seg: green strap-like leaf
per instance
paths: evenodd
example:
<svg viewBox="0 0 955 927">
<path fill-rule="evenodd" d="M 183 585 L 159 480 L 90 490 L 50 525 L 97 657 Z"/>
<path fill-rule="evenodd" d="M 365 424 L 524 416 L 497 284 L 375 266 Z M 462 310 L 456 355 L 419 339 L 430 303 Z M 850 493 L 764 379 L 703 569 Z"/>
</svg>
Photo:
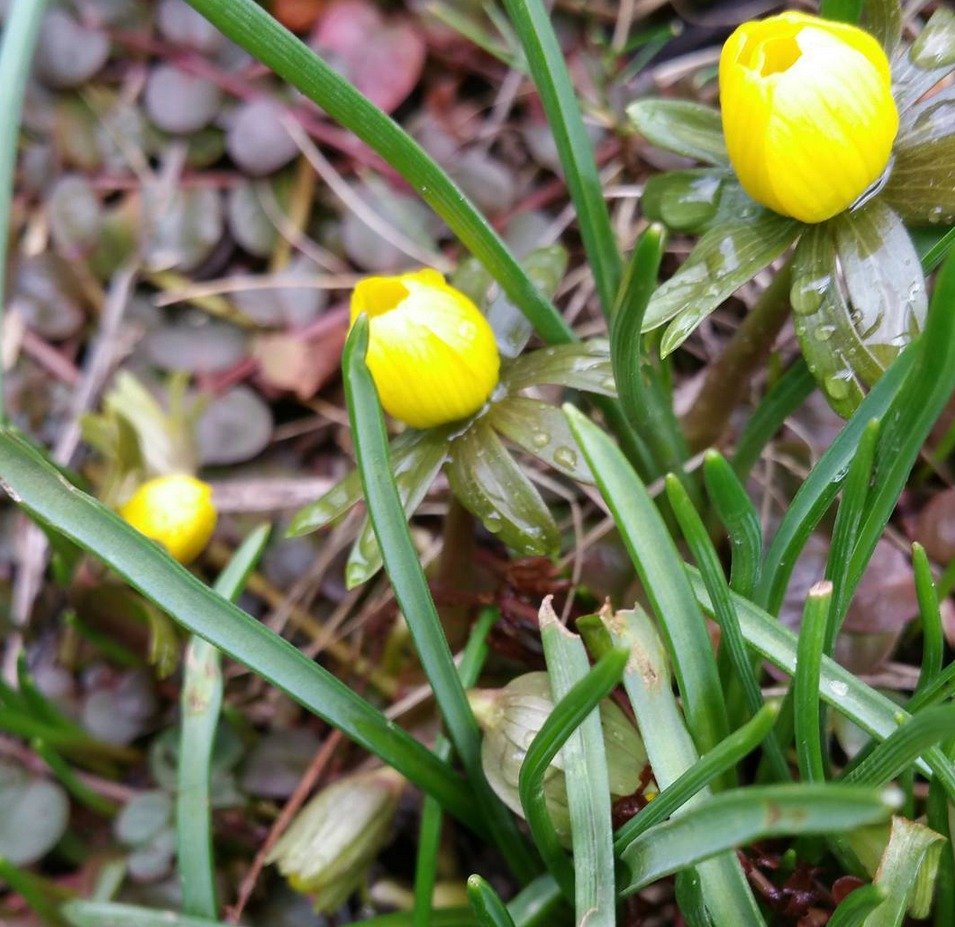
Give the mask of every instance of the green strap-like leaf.
<svg viewBox="0 0 955 927">
<path fill-rule="evenodd" d="M 484 823 L 475 806 L 472 792 L 452 770 L 333 675 L 247 613 L 229 603 L 99 502 L 68 484 L 46 460 L 8 428 L 0 430 L 0 475 L 8 492 L 35 519 L 51 526 L 102 560 L 142 594 L 187 629 L 205 639 L 229 656 L 245 665 L 409 778 L 425 791 L 436 796 L 450 812 L 484 833 Z"/>
</svg>

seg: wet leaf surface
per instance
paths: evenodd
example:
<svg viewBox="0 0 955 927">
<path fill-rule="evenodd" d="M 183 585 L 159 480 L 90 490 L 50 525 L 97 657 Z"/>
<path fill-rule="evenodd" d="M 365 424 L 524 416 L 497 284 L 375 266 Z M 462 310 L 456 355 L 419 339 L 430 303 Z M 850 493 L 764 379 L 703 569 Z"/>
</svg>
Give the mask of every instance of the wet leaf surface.
<svg viewBox="0 0 955 927">
<path fill-rule="evenodd" d="M 506 544 L 525 554 L 548 555 L 556 553 L 559 547 L 559 536 L 555 522 L 540 494 L 504 447 L 488 422 L 479 419 L 455 443 L 447 471 L 454 494 L 484 525 L 491 533 L 496 535 Z"/>
<path fill-rule="evenodd" d="M 560 385 L 601 395 L 614 396 L 616 392 L 607 341 L 592 340 L 588 342 L 550 347 L 527 353 L 502 368 L 502 382 L 509 391 L 517 391 L 539 385 Z"/>
<path fill-rule="evenodd" d="M 627 114 L 639 133 L 656 146 L 699 161 L 718 166 L 727 166 L 729 162 L 723 137 L 721 116 L 716 109 L 687 101 L 656 99 L 639 100 L 628 107 Z"/>
</svg>

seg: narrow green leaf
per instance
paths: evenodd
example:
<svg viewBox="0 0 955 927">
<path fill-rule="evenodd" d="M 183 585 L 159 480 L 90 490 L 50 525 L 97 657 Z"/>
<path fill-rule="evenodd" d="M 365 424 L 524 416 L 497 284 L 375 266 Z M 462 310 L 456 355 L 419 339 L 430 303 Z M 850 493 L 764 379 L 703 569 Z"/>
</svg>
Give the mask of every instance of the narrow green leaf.
<svg viewBox="0 0 955 927">
<path fill-rule="evenodd" d="M 736 472 L 718 451 L 709 449 L 704 456 L 704 478 L 709 495 L 718 516 L 726 529 L 732 551 L 730 582 L 731 589 L 744 597 L 751 597 L 759 577 L 762 549 L 762 529 L 759 516 Z"/>
<path fill-rule="evenodd" d="M 30 75 L 31 63 L 46 5 L 45 0 L 15 0 L 7 7 L 0 49 L 0 111 L 3 115 L 3 140 L 0 144 L 0 257 L 0 294 L 7 291 L 7 259 L 11 205 L 14 193 L 14 175 L 18 154 L 19 126 L 25 89 Z M 3 370 L 0 368 L 0 424 L 6 421 L 3 384 Z M 3 319 L 3 307 L 0 305 L 0 323 Z"/>
<path fill-rule="evenodd" d="M 544 776 L 551 763 L 577 728 L 620 681 L 629 653 L 623 649 L 615 649 L 603 656 L 589 673 L 571 688 L 555 707 L 530 744 L 519 775 L 519 794 L 528 825 L 547 866 L 568 899 L 574 899 L 574 873 L 573 868 L 558 840 L 547 811 L 544 788 Z"/>
<path fill-rule="evenodd" d="M 842 499 L 838 509 L 832 534 L 832 541 L 826 567 L 826 576 L 833 584 L 832 604 L 825 635 L 824 652 L 831 655 L 838 634 L 849 606 L 851 597 L 845 586 L 845 566 L 855 545 L 869 495 L 876 446 L 881 425 L 878 420 L 874 419 L 869 422 L 860 439 L 857 451 L 850 464 L 847 476 L 843 483 Z"/>
<path fill-rule="evenodd" d="M 627 113 L 639 133 L 656 146 L 699 161 L 721 167 L 730 165 L 723 135 L 721 115 L 717 109 L 688 101 L 661 99 L 639 99 L 627 108 Z"/>
<path fill-rule="evenodd" d="M 604 738 L 599 712 L 595 709 L 583 720 L 564 746 L 562 755 L 572 835 L 576 920 L 594 927 L 615 927 L 616 909 L 610 788 Z M 541 635 L 550 684 L 555 704 L 569 693 L 574 686 L 585 678 L 590 668 L 585 647 L 579 636 L 573 634 L 561 625 L 547 598 L 540 610 Z"/>
<path fill-rule="evenodd" d="M 697 563 L 715 609 L 722 631 L 722 646 L 726 647 L 736 677 L 742 687 L 747 713 L 753 717 L 763 706 L 762 694 L 753 666 L 753 662 L 740 629 L 736 612 L 730 600 L 730 590 L 717 554 L 704 524 L 679 480 L 670 474 L 666 481 L 667 496 L 684 538 Z M 772 738 L 766 743 L 766 753 L 779 779 L 784 781 L 790 777 L 788 765 L 779 743 Z"/>
<path fill-rule="evenodd" d="M 779 710 L 779 702 L 768 702 L 753 717 L 705 755 L 701 757 L 632 818 L 618 829 L 614 843 L 615 851 L 619 854 L 635 839 L 653 826 L 667 819 L 685 805 L 689 800 L 723 773 L 734 768 L 744 758 L 756 749 L 771 731 Z"/>
<path fill-rule="evenodd" d="M 111 817 L 117 812 L 118 808 L 113 802 L 94 790 L 79 777 L 71 764 L 64 759 L 56 750 L 40 738 L 34 738 L 31 742 L 31 748 L 46 764 L 55 777 L 77 801 L 99 815 Z"/>
<path fill-rule="evenodd" d="M 955 726 L 955 706 L 941 705 L 923 709 L 910 718 L 844 776 L 844 781 L 875 786 L 884 785 L 893 779 L 914 762 L 932 746 L 950 737 Z M 955 796 L 949 790 L 949 801 L 955 801 Z"/>
<path fill-rule="evenodd" d="M 650 829 L 627 847 L 620 859 L 631 870 L 621 892 L 628 895 L 684 868 L 695 865 L 721 852 L 760 840 L 783 835 L 836 833 L 887 820 L 902 798 L 897 790 L 882 792 L 867 788 L 826 784 L 790 784 L 765 787 L 757 786 L 742 788 L 711 797 L 683 814 Z"/>
<path fill-rule="evenodd" d="M 446 429 L 435 428 L 421 433 L 421 438 L 394 462 L 393 476 L 406 519 L 414 512 L 424 499 L 448 457 L 449 443 Z M 370 519 L 366 519 L 350 552 L 345 571 L 347 588 L 351 589 L 369 580 L 382 566 L 382 557 Z"/>
<path fill-rule="evenodd" d="M 612 315 L 610 335 L 611 359 L 621 407 L 635 431 L 645 439 L 655 459 L 658 472 L 670 471 L 681 474 L 688 453 L 682 431 L 673 411 L 672 402 L 662 386 L 659 373 L 645 356 L 642 341 L 643 320 L 649 300 L 655 288 L 665 242 L 662 227 L 652 226 L 641 235 L 632 252 Z"/>
<path fill-rule="evenodd" d="M 828 922 L 826 927 L 862 927 L 866 917 L 881 904 L 885 897 L 884 891 L 877 885 L 872 884 L 861 886 L 850 893 L 839 905 L 833 913 Z"/>
<path fill-rule="evenodd" d="M 414 893 L 413 927 L 429 927 L 432 919 L 434 886 L 436 881 L 442 822 L 442 810 L 440 804 L 429 796 L 425 796 L 422 807 L 415 872 Z M 473 627 L 458 667 L 458 673 L 465 690 L 476 684 L 489 651 L 486 640 L 490 629 L 500 616 L 496 608 L 487 607 L 483 609 Z M 452 744 L 442 733 L 436 740 L 434 753 L 445 762 L 451 758 Z"/>
<path fill-rule="evenodd" d="M 650 299 L 643 325 L 645 331 L 656 329 L 665 323 L 670 323 L 663 337 L 661 352 L 664 356 L 676 349 L 704 319 L 745 283 L 783 253 L 793 242 L 804 228 L 798 222 L 760 208 L 752 214 L 739 215 L 734 222 L 722 224 L 704 234 L 676 274 L 658 288 Z"/>
<path fill-rule="evenodd" d="M 617 289 L 621 271 L 620 255 L 616 244 L 590 139 L 585 128 L 571 79 L 547 9 L 541 0 L 505 0 L 505 6 L 522 45 L 551 130 L 577 217 L 583 244 L 605 314 L 609 315 Z"/>
<path fill-rule="evenodd" d="M 482 927 L 514 927 L 514 922 L 503 902 L 488 882 L 477 874 L 472 874 L 467 881 L 467 892 L 470 903 Z"/>
<path fill-rule="evenodd" d="M 226 927 L 221 921 L 182 915 L 170 910 L 153 909 L 134 905 L 108 902 L 76 900 L 69 902 L 62 907 L 62 914 L 73 927 Z"/>
<path fill-rule="evenodd" d="M 699 750 L 705 753 L 728 733 L 725 704 L 710 640 L 684 571 L 682 561 L 653 501 L 635 472 L 608 436 L 572 406 L 564 405 L 565 414 L 594 475 L 602 495 L 612 514 L 663 631 L 685 707 L 687 722 Z"/>
<path fill-rule="evenodd" d="M 200 637 L 192 637 L 187 645 L 180 707 L 182 717 L 179 747 L 179 763 L 176 802 L 177 863 L 181 884 L 183 912 L 187 914 L 214 919 L 218 912 L 212 839 L 210 772 L 215 735 L 218 726 L 223 690 L 220 655 L 217 649 Z M 262 525 L 252 531 L 236 551 L 215 583 L 214 590 L 230 602 L 236 601 L 263 552 L 270 533 L 269 525 Z"/>
<path fill-rule="evenodd" d="M 459 188 L 417 142 L 267 12 L 254 0 L 188 0 L 189 4 L 209 19 L 219 30 L 324 109 L 332 117 L 376 151 L 400 173 L 445 222 L 470 251 L 481 260 L 511 298 L 523 310 L 543 338 L 556 344 L 574 339 L 571 330 L 552 304 L 541 296 L 496 233 Z"/>
<path fill-rule="evenodd" d="M 699 755 L 688 732 L 672 689 L 669 662 L 661 640 L 649 617 L 640 610 L 618 612 L 611 617 L 603 616 L 614 645 L 629 647 L 630 659 L 624 681 L 644 742 L 657 785 L 666 791 L 677 784 L 699 763 Z M 734 854 L 726 852 L 697 866 L 702 897 L 717 924 L 760 925 L 764 923 L 739 861 Z M 703 801 L 709 793 L 706 789 L 687 796 L 677 812 L 681 814 Z"/>
<path fill-rule="evenodd" d="M 832 597 L 832 585 L 827 580 L 816 584 L 810 589 L 803 613 L 798 642 L 796 667 L 793 682 L 793 705 L 797 759 L 801 778 L 808 782 L 824 782 L 826 769 L 821 731 L 820 704 L 820 682 L 821 662 L 826 641 L 827 623 Z"/>
<path fill-rule="evenodd" d="M 560 536 L 555 522 L 540 494 L 504 446 L 489 422 L 483 418 L 477 420 L 456 440 L 447 471 L 452 491 L 458 500 L 506 544 L 525 554 L 550 556 L 558 552 L 560 544 Z"/>
<path fill-rule="evenodd" d="M 365 361 L 368 341 L 368 317 L 360 317 L 351 329 L 343 355 L 343 370 L 350 423 L 367 506 L 395 597 L 405 619 L 454 747 L 464 766 L 478 801 L 479 811 L 501 852 L 522 878 L 531 878 L 535 864 L 509 813 L 492 792 L 485 779 L 480 759 L 480 731 L 469 705 L 413 542 L 390 469 L 384 421 L 374 383 Z"/>
<path fill-rule="evenodd" d="M 909 233 L 912 239 L 925 273 L 929 273 L 938 267 L 947 256 L 955 242 L 955 225 L 948 228 L 932 228 L 910 229 Z"/>
<path fill-rule="evenodd" d="M 56 529 L 107 564 L 142 594 L 187 629 L 210 642 L 232 658 L 245 665 L 399 771 L 425 791 L 436 796 L 452 814 L 484 833 L 483 823 L 470 790 L 453 771 L 334 676 L 249 615 L 221 597 L 97 501 L 66 483 L 49 463 L 8 428 L 0 430 L 0 474 L 8 491 L 33 518 Z"/>
<path fill-rule="evenodd" d="M 939 600 L 930 564 L 924 548 L 920 543 L 912 543 L 912 556 L 916 589 L 922 626 L 923 648 L 922 662 L 917 686 L 914 694 L 917 695 L 925 690 L 942 671 L 944 655 L 944 633 Z"/>
</svg>

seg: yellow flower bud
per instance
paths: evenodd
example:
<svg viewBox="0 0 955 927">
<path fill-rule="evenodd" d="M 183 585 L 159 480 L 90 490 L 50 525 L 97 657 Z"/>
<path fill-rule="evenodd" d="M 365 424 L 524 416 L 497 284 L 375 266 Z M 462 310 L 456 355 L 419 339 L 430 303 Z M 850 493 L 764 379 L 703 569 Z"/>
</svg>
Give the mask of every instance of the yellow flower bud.
<svg viewBox="0 0 955 927">
<path fill-rule="evenodd" d="M 120 510 L 121 517 L 143 534 L 163 545 L 175 559 L 185 564 L 192 562 L 205 548 L 215 529 L 217 513 L 212 501 L 211 486 L 183 473 L 152 479 L 141 485 Z"/>
<path fill-rule="evenodd" d="M 369 318 L 369 341 L 366 360 L 384 409 L 395 418 L 415 428 L 428 428 L 461 419 L 478 411 L 498 384 L 500 360 L 493 331 L 479 309 L 462 293 L 446 283 L 442 275 L 433 269 L 391 277 L 371 277 L 360 281 L 353 291 L 351 302 L 351 323 L 363 312 Z"/>
<path fill-rule="evenodd" d="M 720 56 L 719 79 L 723 127 L 730 160 L 743 188 L 754 199 L 777 212 L 808 223 L 821 222 L 848 208 L 885 170 L 900 121 L 892 94 L 890 66 L 884 51 L 872 36 L 857 27 L 796 12 L 788 12 L 762 20 L 743 23 L 727 40 Z"/>
</svg>

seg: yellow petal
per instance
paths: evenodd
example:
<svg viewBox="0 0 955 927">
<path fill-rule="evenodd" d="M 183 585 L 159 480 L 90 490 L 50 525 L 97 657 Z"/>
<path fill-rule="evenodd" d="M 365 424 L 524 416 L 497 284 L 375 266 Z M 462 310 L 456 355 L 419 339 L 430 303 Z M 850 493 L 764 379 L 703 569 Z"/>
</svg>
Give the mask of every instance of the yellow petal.
<svg viewBox="0 0 955 927">
<path fill-rule="evenodd" d="M 820 222 L 849 207 L 885 170 L 898 127 L 898 116 L 891 90 L 891 73 L 886 55 L 873 37 L 853 26 L 792 12 L 741 25 L 725 44 L 720 60 L 720 92 L 728 154 L 742 185 L 753 198 L 776 211 L 810 223 Z"/>
<path fill-rule="evenodd" d="M 416 428 L 427 428 L 465 418 L 480 409 L 497 385 L 500 361 L 493 332 L 478 308 L 462 293 L 447 284 L 437 270 L 426 269 L 395 277 L 372 277 L 357 284 L 351 302 L 352 323 L 363 311 L 369 318 L 369 345 L 366 359 L 384 409 L 394 417 Z"/>
<path fill-rule="evenodd" d="M 120 511 L 121 516 L 134 528 L 164 546 L 173 557 L 183 563 L 190 563 L 204 550 L 214 531 L 217 519 L 217 513 L 212 501 L 211 486 L 185 474 L 175 474 L 150 480 L 140 486 Z"/>
</svg>

